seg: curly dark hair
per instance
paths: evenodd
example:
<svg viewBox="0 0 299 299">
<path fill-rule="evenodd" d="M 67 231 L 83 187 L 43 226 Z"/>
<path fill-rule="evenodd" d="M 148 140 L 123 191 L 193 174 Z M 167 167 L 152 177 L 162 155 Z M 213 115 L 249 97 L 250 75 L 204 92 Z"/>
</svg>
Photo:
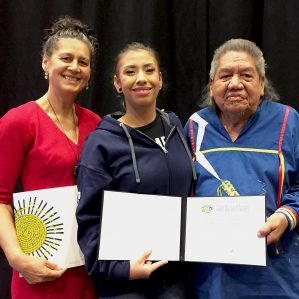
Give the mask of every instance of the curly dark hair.
<svg viewBox="0 0 299 299">
<path fill-rule="evenodd" d="M 86 43 L 90 50 L 92 64 L 93 64 L 95 55 L 98 48 L 98 43 L 96 35 L 94 31 L 86 24 L 79 20 L 69 16 L 63 16 L 53 23 L 50 29 L 45 30 L 46 33 L 42 47 L 42 56 L 47 55 L 45 56 L 52 57 L 53 51 L 57 48 L 57 44 L 61 38 L 72 38 L 77 39 Z"/>
</svg>

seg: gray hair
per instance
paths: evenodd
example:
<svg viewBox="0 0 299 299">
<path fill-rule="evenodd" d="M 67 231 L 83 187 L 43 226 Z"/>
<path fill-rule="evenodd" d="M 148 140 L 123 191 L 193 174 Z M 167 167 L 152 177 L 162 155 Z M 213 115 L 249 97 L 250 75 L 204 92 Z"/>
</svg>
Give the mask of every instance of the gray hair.
<svg viewBox="0 0 299 299">
<path fill-rule="evenodd" d="M 87 44 L 90 51 L 91 64 L 93 64 L 97 48 L 98 48 L 98 43 L 96 35 L 92 29 L 80 20 L 73 18 L 69 16 L 65 16 L 60 18 L 53 24 L 51 28 L 46 30 L 46 35 L 42 47 L 42 56 L 52 57 L 53 51 L 57 49 L 57 45 L 61 38 L 72 38 L 77 39 Z"/>
<path fill-rule="evenodd" d="M 261 50 L 255 43 L 248 40 L 242 39 L 230 39 L 215 50 L 214 55 L 212 60 L 209 74 L 210 80 L 214 79 L 216 72 L 218 68 L 220 58 L 229 51 L 244 52 L 251 56 L 255 61 L 256 68 L 260 78 L 264 79 L 264 98 L 275 101 L 279 101 L 280 97 L 270 80 L 266 76 L 266 68 L 267 66 Z M 209 84 L 203 89 L 201 102 L 200 106 L 215 106 L 214 99 L 210 96 L 209 85 Z"/>
</svg>

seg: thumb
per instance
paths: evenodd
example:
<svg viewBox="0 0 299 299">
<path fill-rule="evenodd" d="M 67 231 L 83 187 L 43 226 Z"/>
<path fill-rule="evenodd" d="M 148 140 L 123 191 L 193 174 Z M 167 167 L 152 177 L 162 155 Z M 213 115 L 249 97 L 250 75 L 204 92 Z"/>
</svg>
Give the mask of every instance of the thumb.
<svg viewBox="0 0 299 299">
<path fill-rule="evenodd" d="M 62 268 L 55 263 L 49 261 L 45 261 L 45 265 L 52 270 L 62 270 Z"/>
<path fill-rule="evenodd" d="M 146 251 L 145 251 L 137 261 L 143 263 L 149 258 L 152 252 L 152 250 L 148 250 Z"/>
<path fill-rule="evenodd" d="M 271 231 L 271 228 L 269 224 L 265 223 L 259 230 L 257 234 L 258 237 L 264 237 L 268 235 Z"/>
</svg>

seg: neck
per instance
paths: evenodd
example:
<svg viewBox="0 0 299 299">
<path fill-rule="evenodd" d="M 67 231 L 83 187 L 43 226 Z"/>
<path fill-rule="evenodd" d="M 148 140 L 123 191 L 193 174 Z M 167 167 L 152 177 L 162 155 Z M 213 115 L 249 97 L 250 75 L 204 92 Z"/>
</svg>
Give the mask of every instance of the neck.
<svg viewBox="0 0 299 299">
<path fill-rule="evenodd" d="M 35 102 L 40 105 L 42 109 L 46 112 L 53 121 L 67 137 L 77 144 L 78 140 L 78 121 L 75 110 L 74 103 L 69 101 L 59 101 L 60 99 L 56 97 L 50 97 L 46 94 Z"/>
<path fill-rule="evenodd" d="M 126 113 L 118 120 L 132 127 L 141 127 L 146 125 L 154 121 L 156 117 L 156 107 L 149 109 L 127 109 Z"/>
<path fill-rule="evenodd" d="M 248 120 L 248 118 L 235 117 L 231 117 L 225 116 L 222 112 L 220 115 L 220 120 L 226 130 L 230 136 L 233 142 L 234 141 L 238 138 L 238 137 L 241 131 L 247 122 Z"/>
<path fill-rule="evenodd" d="M 66 116 L 70 114 L 71 114 L 72 111 L 74 106 L 75 99 L 66 95 L 57 95 L 56 93 L 52 92 L 49 90 L 44 96 L 44 97 L 52 106 L 55 110 L 55 112 L 59 115 Z"/>
</svg>

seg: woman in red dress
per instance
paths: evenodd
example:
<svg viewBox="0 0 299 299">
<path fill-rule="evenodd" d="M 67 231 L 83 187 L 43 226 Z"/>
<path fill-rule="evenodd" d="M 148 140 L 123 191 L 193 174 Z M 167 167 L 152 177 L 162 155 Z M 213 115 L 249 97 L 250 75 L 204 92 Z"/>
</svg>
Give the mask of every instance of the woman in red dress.
<svg viewBox="0 0 299 299">
<path fill-rule="evenodd" d="M 30 256 L 23 253 L 17 240 L 13 212 L 11 207 L 12 197 L 16 183 L 19 179 L 25 191 L 75 185 L 74 170 L 86 136 L 94 129 L 101 119 L 96 114 L 76 104 L 75 100 L 77 96 L 83 89 L 88 87 L 93 59 L 97 45 L 96 37 L 90 28 L 80 21 L 69 17 L 63 17 L 56 22 L 49 31 L 43 46 L 42 66 L 46 79 L 49 83 L 47 92 L 39 99 L 27 103 L 11 110 L 0 119 L 0 209 L 0 243 L 11 267 L 14 269 L 12 281 L 12 299 L 38 299 L 42 298 L 61 299 L 69 298 L 76 299 L 95 299 L 94 290 L 90 278 L 86 273 L 84 266 L 67 269 L 62 269 L 57 265 L 39 257 Z"/>
</svg>

